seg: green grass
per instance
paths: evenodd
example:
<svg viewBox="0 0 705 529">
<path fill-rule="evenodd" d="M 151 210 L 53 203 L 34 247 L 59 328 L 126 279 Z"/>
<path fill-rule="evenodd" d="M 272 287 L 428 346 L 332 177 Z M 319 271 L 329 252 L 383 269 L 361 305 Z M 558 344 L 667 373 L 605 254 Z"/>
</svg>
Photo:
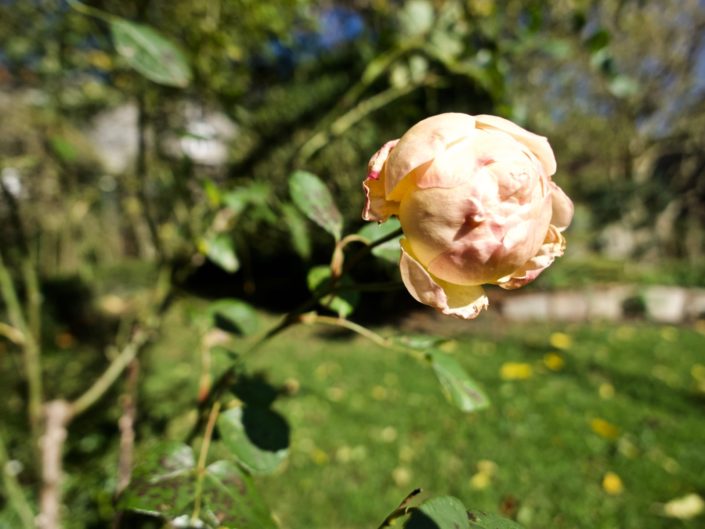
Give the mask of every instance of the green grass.
<svg viewBox="0 0 705 529">
<path fill-rule="evenodd" d="M 291 454 L 287 467 L 277 476 L 260 479 L 261 487 L 284 528 L 373 528 L 411 490 L 419 485 L 430 495 L 455 494 L 469 507 L 490 511 L 511 510 L 526 527 L 533 528 L 697 527 L 697 522 L 675 522 L 659 515 L 659 504 L 691 492 L 705 493 L 705 398 L 690 370 L 696 363 L 705 364 L 705 336 L 691 330 L 644 325 L 552 327 L 548 326 L 514 327 L 504 330 L 480 320 L 467 324 L 476 334 L 456 337 L 450 345 L 455 356 L 491 395 L 491 409 L 472 415 L 464 415 L 446 403 L 429 368 L 403 355 L 381 349 L 358 337 L 324 334 L 321 330 L 298 328 L 275 340 L 250 363 L 253 367 L 266 370 L 274 384 L 296 381 L 299 393 L 276 404 L 292 426 Z M 561 355 L 565 363 L 560 371 L 551 371 L 544 365 L 544 355 L 554 350 L 548 339 L 557 330 L 568 334 L 573 342 Z M 530 364 L 533 374 L 529 379 L 509 381 L 500 378 L 502 365 L 510 361 Z M 625 486 L 622 494 L 610 495 L 601 487 L 605 473 L 615 472 Z M 615 439 L 605 439 L 592 430 L 591 420 L 604 419 L 619 429 Z M 497 466 L 484 488 L 475 476 L 480 468 Z"/>
<path fill-rule="evenodd" d="M 701 528 L 705 515 L 687 522 L 662 517 L 661 504 L 689 493 L 705 493 L 705 334 L 692 328 L 659 326 L 645 323 L 578 325 L 507 325 L 487 313 L 470 323 L 439 319 L 434 332 L 449 339 L 442 347 L 456 358 L 490 395 L 491 408 L 475 414 L 465 415 L 446 402 L 430 367 L 401 353 L 385 350 L 360 337 L 321 327 L 294 327 L 243 360 L 252 373 L 262 372 L 271 385 L 289 387 L 289 394 L 278 398 L 273 407 L 289 421 L 291 438 L 290 458 L 278 474 L 256 480 L 283 529 L 373 529 L 414 487 L 423 487 L 427 496 L 455 495 L 471 508 L 493 512 L 505 511 L 530 529 Z M 142 358 L 137 445 L 142 446 L 155 439 L 183 439 L 192 424 L 200 372 L 199 337 L 189 314 L 201 310 L 205 303 L 184 299 L 171 311 L 162 337 Z M 118 391 L 114 392 L 97 408 L 71 426 L 66 461 L 67 527 L 105 527 L 113 515 L 112 499 L 117 448 Z M 80 369 L 90 352 L 80 350 L 47 352 L 47 366 L 62 362 L 65 371 L 48 385 L 63 394 L 75 394 L 93 375 Z M 14 392 L 4 401 L 13 420 L 5 422 L 14 456 L 31 463 L 21 432 L 23 398 Z M 613 496 L 603 489 L 603 477 L 610 471 L 620 476 L 624 491 Z M 606 439 L 593 430 L 593 419 L 602 419 L 617 428 Z M 514 372 L 532 375 L 522 380 L 507 380 L 501 374 L 514 362 Z M 376 329 L 386 336 L 404 334 L 403 327 Z M 228 358 L 214 355 L 214 370 L 222 369 Z M 4 372 L 9 378 L 14 372 L 8 363 Z M 236 340 L 233 349 L 245 349 Z"/>
</svg>

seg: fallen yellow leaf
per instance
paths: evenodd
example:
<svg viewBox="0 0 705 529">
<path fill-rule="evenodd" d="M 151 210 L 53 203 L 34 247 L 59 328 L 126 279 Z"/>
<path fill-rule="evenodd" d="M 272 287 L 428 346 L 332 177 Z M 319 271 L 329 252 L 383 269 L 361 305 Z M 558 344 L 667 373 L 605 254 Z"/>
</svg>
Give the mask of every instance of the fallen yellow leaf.
<svg viewBox="0 0 705 529">
<path fill-rule="evenodd" d="M 545 366 L 549 369 L 553 371 L 559 371 L 564 367 L 565 363 L 563 357 L 556 353 L 549 353 L 544 356 L 543 362 Z"/>
<path fill-rule="evenodd" d="M 623 483 L 620 477 L 616 473 L 609 471 L 604 476 L 602 482 L 602 487 L 605 492 L 611 495 L 618 495 L 622 493 L 624 489 Z"/>
<path fill-rule="evenodd" d="M 550 335 L 549 339 L 549 343 L 554 347 L 558 349 L 563 350 L 569 349 L 572 345 L 573 341 L 570 335 L 560 332 L 555 332 Z"/>
<path fill-rule="evenodd" d="M 500 376 L 503 380 L 524 380 L 532 377 L 533 373 L 533 367 L 527 363 L 508 362 L 501 365 Z"/>
<path fill-rule="evenodd" d="M 619 428 L 611 423 L 603 419 L 599 418 L 591 419 L 591 427 L 594 432 L 598 435 L 604 438 L 612 440 L 619 438 Z"/>
</svg>

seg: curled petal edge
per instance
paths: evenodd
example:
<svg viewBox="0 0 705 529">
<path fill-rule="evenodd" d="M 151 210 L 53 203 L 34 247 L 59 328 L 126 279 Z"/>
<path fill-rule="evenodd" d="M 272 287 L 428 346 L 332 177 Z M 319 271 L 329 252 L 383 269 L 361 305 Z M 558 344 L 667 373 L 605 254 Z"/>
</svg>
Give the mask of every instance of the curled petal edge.
<svg viewBox="0 0 705 529">
<path fill-rule="evenodd" d="M 551 224 L 543 244 L 536 255 L 529 260 L 526 264 L 509 276 L 500 279 L 497 283 L 502 289 L 511 290 L 522 287 L 536 279 L 540 274 L 554 262 L 555 258 L 563 255 L 566 245 L 566 241 L 562 234 L 560 229 Z"/>
<path fill-rule="evenodd" d="M 393 202 L 386 200 L 385 185 L 385 163 L 390 153 L 400 140 L 396 139 L 385 143 L 370 159 L 368 163 L 368 172 L 367 177 L 363 182 L 363 187 L 366 197 L 366 201 L 363 209 L 362 216 L 363 220 L 382 222 L 398 212 L 398 203 Z"/>
<path fill-rule="evenodd" d="M 402 252 L 400 263 L 400 268 L 402 280 L 410 294 L 419 302 L 430 306 L 444 314 L 463 319 L 475 319 L 488 305 L 488 299 L 482 287 L 474 285 L 470 286 L 457 285 L 434 278 L 413 256 L 407 242 L 404 238 L 401 243 Z"/>
</svg>

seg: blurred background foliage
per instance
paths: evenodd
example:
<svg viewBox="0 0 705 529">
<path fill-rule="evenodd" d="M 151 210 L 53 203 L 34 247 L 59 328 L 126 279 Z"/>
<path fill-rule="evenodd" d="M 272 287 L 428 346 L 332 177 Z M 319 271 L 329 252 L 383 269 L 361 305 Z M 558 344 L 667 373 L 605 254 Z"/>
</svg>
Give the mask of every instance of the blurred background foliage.
<svg viewBox="0 0 705 529">
<path fill-rule="evenodd" d="M 192 82 L 185 89 L 157 85 L 138 75 L 112 47 L 109 24 L 62 1 L 0 3 L 2 46 L 0 65 L 3 190 L 24 210 L 26 238 L 36 244 L 45 273 L 52 274 L 129 257 L 183 260 L 225 203 L 222 194 L 240 189 L 238 201 L 249 204 L 247 214 L 237 216 L 238 232 L 255 256 L 286 255 L 295 249 L 304 259 L 321 244 L 287 207 L 286 177 L 293 169 L 306 169 L 321 176 L 332 187 L 350 228 L 359 225 L 360 183 L 367 158 L 385 140 L 399 136 L 412 123 L 427 115 L 447 111 L 501 114 L 551 138 L 559 163 L 557 178 L 579 205 L 571 253 L 585 257 L 596 251 L 609 258 L 657 261 L 672 258 L 698 261 L 703 254 L 703 152 L 702 121 L 704 9 L 697 0 L 665 2 L 613 1 L 378 1 L 315 3 L 300 1 L 248 2 L 243 1 L 169 2 L 151 1 L 92 2 L 102 11 L 149 25 L 180 45 L 192 70 Z M 2 245 L 14 247 L 12 209 L 2 202 Z"/>
<path fill-rule="evenodd" d="M 41 338 L 47 394 L 75 396 L 104 363 L 103 350 L 144 312 L 159 267 L 167 266 L 181 297 L 194 292 L 209 297 L 238 296 L 274 310 L 289 310 L 307 295 L 306 270 L 329 260 L 330 235 L 316 229 L 291 203 L 288 176 L 297 169 L 312 172 L 325 180 L 343 214 L 346 234 L 359 230 L 366 161 L 377 148 L 428 115 L 449 111 L 500 114 L 550 139 L 559 162 L 556 179 L 577 204 L 576 217 L 568 237 L 568 254 L 539 283 L 538 287 L 572 287 L 600 281 L 704 285 L 705 221 L 705 8 L 700 0 L 555 0 L 329 0 L 109 0 L 80 3 L 61 0 L 0 0 L 0 249 L 23 298 L 31 299 L 32 279 L 23 270 L 27 262 L 36 268 L 44 299 Z M 197 389 L 192 367 L 202 361 L 196 337 L 178 335 L 199 322 L 200 301 L 191 300 L 170 317 L 167 342 L 157 344 L 146 359 L 145 400 L 140 440 L 181 432 Z M 69 527 L 103 527 L 113 515 L 117 406 L 109 406 L 77 420 L 67 451 L 68 491 L 76 517 L 66 521 Z M 177 83 L 154 82 L 136 71 L 105 13 L 148 26 L 179 47 L 190 73 Z M 14 457 L 29 467 L 21 479 L 35 480 L 32 449 L 24 444 L 26 391 L 8 340 L 0 341 L 3 428 Z M 558 515 L 543 500 L 524 520 L 534 527 L 610 527 L 619 522 L 620 503 L 610 504 L 609 517 L 601 526 L 578 508 Z M 312 523 L 335 519 L 340 527 L 362 527 L 370 506 L 348 505 L 359 517 L 348 523 L 322 505 L 321 488 L 307 475 L 302 480 L 315 505 L 301 520 Z M 309 442 L 300 456 L 324 468 L 332 454 L 345 463 L 359 457 L 357 446 L 329 446 L 322 452 Z M 322 421 L 320 407 L 335 409 L 335 395 L 322 387 L 327 396 L 305 394 L 314 405 L 289 408 L 311 422 Z M 375 313 L 360 311 L 358 317 L 372 319 L 412 301 L 404 292 L 376 297 Z M 588 451 L 606 471 L 619 443 L 594 441 Z M 410 480 L 397 473 L 358 498 L 374 496 L 382 486 L 397 483 L 384 502 L 392 502 Z M 374 280 L 395 277 L 394 266 L 364 263 L 360 273 Z M 532 362 L 531 346 L 511 334 L 504 345 L 520 349 L 519 358 Z M 674 477 L 655 501 L 688 492 Z M 415 442 L 425 435 L 402 423 L 392 428 Z M 630 521 L 648 507 L 640 496 L 627 510 Z M 299 351 L 314 372 L 326 359 Z M 683 381 L 697 358 L 688 356 L 677 369 Z M 277 508 L 289 526 L 297 524 L 288 504 Z M 588 342 L 600 343 L 601 331 L 579 329 Z M 533 481 L 523 475 L 517 494 L 529 495 Z M 689 452 L 680 464 L 690 468 L 703 461 Z M 446 471 L 459 473 L 460 464 L 446 453 Z M 500 422 L 498 436 L 482 440 L 489 448 L 507 433 Z M 368 418 L 382 430 L 387 410 Z M 514 391 L 504 384 L 492 396 L 501 400 Z M 691 332 L 683 340 L 691 353 L 699 336 Z M 476 486 L 462 482 L 455 493 L 471 495 Z M 162 371 L 161 354 L 177 358 Z M 632 420 L 635 413 L 626 411 L 612 420 Z M 561 378 L 557 393 L 573 391 Z M 488 506 L 505 500 L 487 493 Z M 556 441 L 549 431 L 537 444 Z M 688 480 L 703 490 L 702 477 Z M 580 501 L 578 489 L 565 502 Z M 352 481 L 366 482 L 361 469 Z M 658 435 L 658 451 L 669 444 Z M 674 405 L 688 407 L 687 395 Z M 647 340 L 635 349 L 650 351 Z M 173 56 L 160 66 L 177 64 Z"/>
</svg>

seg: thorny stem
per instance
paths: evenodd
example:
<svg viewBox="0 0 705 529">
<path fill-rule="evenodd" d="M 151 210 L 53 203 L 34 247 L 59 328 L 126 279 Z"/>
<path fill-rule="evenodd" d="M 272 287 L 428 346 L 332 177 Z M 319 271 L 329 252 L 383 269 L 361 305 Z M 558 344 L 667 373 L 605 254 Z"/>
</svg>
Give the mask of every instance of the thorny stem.
<svg viewBox="0 0 705 529">
<path fill-rule="evenodd" d="M 191 523 L 195 525 L 199 518 L 202 504 L 203 481 L 206 473 L 206 465 L 208 453 L 215 425 L 221 406 L 220 402 L 216 401 L 213 405 L 210 412 L 199 454 L 196 472 L 197 472 L 196 481 L 194 507 L 191 518 Z"/>
</svg>

